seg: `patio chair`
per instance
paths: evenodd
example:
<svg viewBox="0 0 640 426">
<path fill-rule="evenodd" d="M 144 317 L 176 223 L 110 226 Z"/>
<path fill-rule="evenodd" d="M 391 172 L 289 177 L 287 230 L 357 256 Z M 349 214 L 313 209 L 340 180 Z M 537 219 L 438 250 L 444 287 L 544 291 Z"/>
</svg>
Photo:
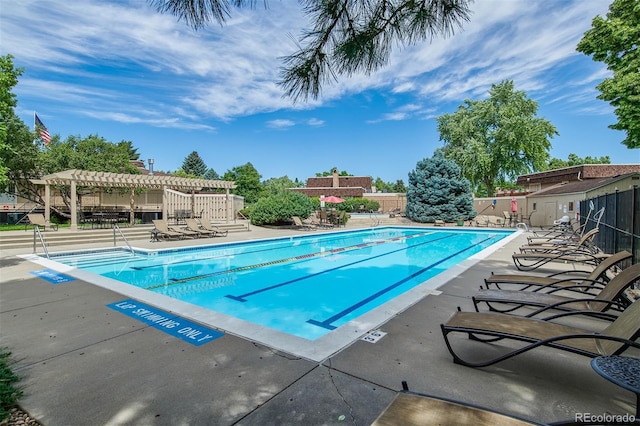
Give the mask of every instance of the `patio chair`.
<svg viewBox="0 0 640 426">
<path fill-rule="evenodd" d="M 211 237 L 215 236 L 215 231 L 205 229 L 200 225 L 196 219 L 190 218 L 185 218 L 186 228 L 186 230 L 196 232 L 200 234 L 202 237 L 202 235 L 206 236 Z"/>
<path fill-rule="evenodd" d="M 610 310 L 622 311 L 631 303 L 624 293 L 640 279 L 640 264 L 635 264 L 625 269 L 617 275 L 609 282 L 594 296 L 590 295 L 577 298 L 564 296 L 556 294 L 570 289 L 581 291 L 585 288 L 591 288 L 591 280 L 585 279 L 582 284 L 578 284 L 574 286 L 565 288 L 561 287 L 552 288 L 548 292 L 511 290 L 481 289 L 472 298 L 475 309 L 479 313 L 479 304 L 486 304 L 490 311 L 508 313 L 512 313 L 524 307 L 535 307 L 533 311 L 527 313 L 525 317 L 533 317 L 539 314 L 555 310 L 566 311 L 581 311 L 585 314 L 605 319 L 614 320 L 618 315 L 605 313 Z M 555 314 L 545 319 L 556 318 L 564 314 Z"/>
<path fill-rule="evenodd" d="M 228 230 L 223 230 L 216 226 L 211 224 L 211 221 L 206 217 L 202 217 L 200 220 L 200 224 L 201 228 L 207 231 L 210 231 L 214 233 L 213 236 L 216 237 L 220 236 L 221 237 L 226 237 L 228 234 Z"/>
<path fill-rule="evenodd" d="M 619 355 L 630 347 L 640 349 L 640 344 L 634 341 L 640 336 L 640 299 L 625 309 L 616 319 L 599 332 L 573 327 L 544 320 L 493 312 L 467 312 L 457 311 L 441 328 L 446 345 L 455 363 L 473 367 L 482 367 L 489 366 L 542 346 L 558 349 L 590 357 L 605 355 Z M 463 333 L 468 335 L 470 339 L 490 343 L 505 339 L 524 342 L 523 346 L 514 349 L 511 345 L 504 348 L 503 354 L 481 361 L 467 360 L 454 351 L 450 339 L 450 333 Z M 581 315 L 581 311 L 574 314 Z"/>
<path fill-rule="evenodd" d="M 29 225 L 41 227 L 44 231 L 48 227 L 56 231 L 58 230 L 58 224 L 50 222 L 46 220 L 43 214 L 36 214 L 32 213 L 27 215 L 29 223 L 25 225 L 25 231 Z"/>
<path fill-rule="evenodd" d="M 499 425 L 503 426 L 536 425 L 541 424 L 521 419 L 473 405 L 440 397 L 409 391 L 407 383 L 402 381 L 403 390 L 399 392 L 387 407 L 372 424 L 372 426 L 398 426 L 449 425 L 492 426 Z"/>
<path fill-rule="evenodd" d="M 557 262 L 590 265 L 594 267 L 598 265 L 605 259 L 612 255 L 604 253 L 589 253 L 582 250 L 568 250 L 566 251 L 549 252 L 513 253 L 512 258 L 517 269 L 525 271 L 536 269 L 545 265 L 550 262 Z"/>
<path fill-rule="evenodd" d="M 187 235 L 186 233 L 178 231 L 172 228 L 168 225 L 166 220 L 160 219 L 156 219 L 152 221 L 155 228 L 156 238 L 172 239 L 176 239 L 180 240 L 186 237 Z"/>
<path fill-rule="evenodd" d="M 308 223 L 304 223 L 299 216 L 292 216 L 292 219 L 294 228 L 302 230 L 314 230 L 317 228 L 313 225 Z"/>
<path fill-rule="evenodd" d="M 525 274 L 492 274 L 484 280 L 487 288 L 494 286 L 499 289 L 506 285 L 520 285 L 519 290 L 526 290 L 539 291 L 549 289 L 564 287 L 569 287 L 579 284 L 583 286 L 587 285 L 582 281 L 585 277 L 591 284 L 591 286 L 599 289 L 610 280 L 609 274 L 618 268 L 619 263 L 632 259 L 632 254 L 626 251 L 621 251 L 610 256 L 598 264 L 592 271 L 567 269 L 563 271 L 544 276 Z M 588 293 L 588 290 L 585 288 L 580 290 L 581 293 Z M 579 278 L 577 275 L 583 275 Z"/>
<path fill-rule="evenodd" d="M 325 210 L 320 210 L 320 226 L 326 228 L 333 228 L 333 225 L 330 220 Z"/>
<path fill-rule="evenodd" d="M 346 215 L 345 211 L 340 211 L 336 219 L 336 223 L 338 227 L 342 226 L 346 226 Z"/>
</svg>

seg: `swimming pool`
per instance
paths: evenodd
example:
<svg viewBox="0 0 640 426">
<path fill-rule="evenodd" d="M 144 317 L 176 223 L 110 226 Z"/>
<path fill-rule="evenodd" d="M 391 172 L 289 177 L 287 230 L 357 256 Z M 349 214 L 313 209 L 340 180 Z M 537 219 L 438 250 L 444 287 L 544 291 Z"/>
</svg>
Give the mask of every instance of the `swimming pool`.
<svg viewBox="0 0 640 426">
<path fill-rule="evenodd" d="M 330 340 L 335 340 L 341 329 L 349 330 L 352 341 L 383 322 L 375 313 L 385 306 L 384 311 L 396 313 L 436 290 L 447 278 L 446 272 L 458 274 L 450 269 L 470 262 L 484 251 L 506 239 L 514 232 L 495 230 L 469 230 L 397 227 L 386 227 L 355 231 L 345 231 L 249 242 L 162 250 L 135 250 L 135 256 L 124 250 L 108 250 L 52 255 L 51 262 L 62 266 L 63 272 L 80 274 L 80 278 L 105 286 L 126 295 L 172 311 L 228 332 L 255 339 L 256 335 L 246 336 L 247 329 L 252 333 L 272 335 L 265 344 L 273 345 L 274 332 L 278 342 L 293 337 L 294 346 L 324 346 Z"/>
</svg>

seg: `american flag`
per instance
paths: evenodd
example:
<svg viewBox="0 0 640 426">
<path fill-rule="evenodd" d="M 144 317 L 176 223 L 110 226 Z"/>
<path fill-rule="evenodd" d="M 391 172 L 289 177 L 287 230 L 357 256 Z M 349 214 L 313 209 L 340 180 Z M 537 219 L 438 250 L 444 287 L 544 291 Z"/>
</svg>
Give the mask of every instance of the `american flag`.
<svg viewBox="0 0 640 426">
<path fill-rule="evenodd" d="M 46 145 L 50 144 L 51 138 L 50 134 L 48 131 L 46 127 L 37 115 L 37 114 L 34 113 L 35 117 L 35 130 L 39 137 L 44 143 Z"/>
</svg>

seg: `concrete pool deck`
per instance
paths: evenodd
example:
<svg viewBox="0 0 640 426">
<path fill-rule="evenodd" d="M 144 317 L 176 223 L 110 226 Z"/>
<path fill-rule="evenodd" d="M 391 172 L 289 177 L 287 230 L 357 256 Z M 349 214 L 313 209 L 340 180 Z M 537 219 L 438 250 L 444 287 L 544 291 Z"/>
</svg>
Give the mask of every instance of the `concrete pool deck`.
<svg viewBox="0 0 640 426">
<path fill-rule="evenodd" d="M 370 425 L 392 400 L 405 379 L 413 391 L 454 399 L 543 423 L 575 419 L 575 413 L 622 414 L 635 413 L 635 395 L 604 380 L 591 369 L 589 358 L 547 348 L 537 349 L 491 367 L 475 369 L 454 364 L 444 344 L 440 327 L 459 306 L 464 310 L 472 310 L 471 296 L 490 272 L 515 272 L 511 255 L 525 239 L 524 233 L 442 286 L 440 295 L 429 295 L 379 327 L 387 334 L 375 343 L 359 340 L 321 362 L 309 361 L 229 334 L 196 347 L 105 306 L 124 299 L 122 295 L 79 280 L 54 285 L 29 273 L 43 268 L 16 256 L 32 250 L 3 250 L 0 259 L 0 345 L 13 353 L 15 371 L 23 377 L 24 395 L 19 405 L 45 425 L 315 425 Z M 253 227 L 250 232 L 234 233 L 213 242 L 240 241 L 306 233 L 308 231 L 278 230 Z M 493 346 L 460 338 L 454 341 L 459 351 L 484 354 L 493 352 Z M 133 246 L 150 248 L 211 243 L 210 239 L 155 243 L 135 240 Z M 55 252 L 89 247 L 76 245 L 55 248 Z"/>
</svg>

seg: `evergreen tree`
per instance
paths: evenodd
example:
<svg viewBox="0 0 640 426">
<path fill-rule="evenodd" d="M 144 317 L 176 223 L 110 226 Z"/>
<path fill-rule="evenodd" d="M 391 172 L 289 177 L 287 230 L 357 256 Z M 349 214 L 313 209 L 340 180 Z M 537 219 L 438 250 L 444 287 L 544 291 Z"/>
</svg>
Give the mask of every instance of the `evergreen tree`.
<svg viewBox="0 0 640 426">
<path fill-rule="evenodd" d="M 124 140 L 120 142 L 119 141 L 118 145 L 123 147 L 123 149 L 126 149 L 128 153 L 130 161 L 131 160 L 138 160 L 140 159 L 140 155 L 137 151 L 139 150 L 138 149 L 133 147 L 133 142 Z"/>
<path fill-rule="evenodd" d="M 219 180 L 220 178 L 219 174 L 212 168 L 209 168 L 204 175 L 204 179 L 211 180 Z"/>
<path fill-rule="evenodd" d="M 187 156 L 183 162 L 181 169 L 187 174 L 196 176 L 200 178 L 204 177 L 205 173 L 207 172 L 208 168 L 205 163 L 196 151 L 194 151 Z"/>
<path fill-rule="evenodd" d="M 393 192 L 400 193 L 405 193 L 407 189 L 406 188 L 404 183 L 402 179 L 396 181 L 396 182 L 393 186 Z"/>
<path fill-rule="evenodd" d="M 442 150 L 436 150 L 433 157 L 424 159 L 418 162 L 416 168 L 409 173 L 409 185 L 407 193 L 407 200 L 406 213 L 407 217 L 416 222 L 429 223 L 441 220 L 449 222 L 461 219 L 469 219 L 475 217 L 476 213 L 473 209 L 473 200 L 469 181 L 462 177 L 461 170 L 453 161 L 445 159 Z"/>
</svg>

